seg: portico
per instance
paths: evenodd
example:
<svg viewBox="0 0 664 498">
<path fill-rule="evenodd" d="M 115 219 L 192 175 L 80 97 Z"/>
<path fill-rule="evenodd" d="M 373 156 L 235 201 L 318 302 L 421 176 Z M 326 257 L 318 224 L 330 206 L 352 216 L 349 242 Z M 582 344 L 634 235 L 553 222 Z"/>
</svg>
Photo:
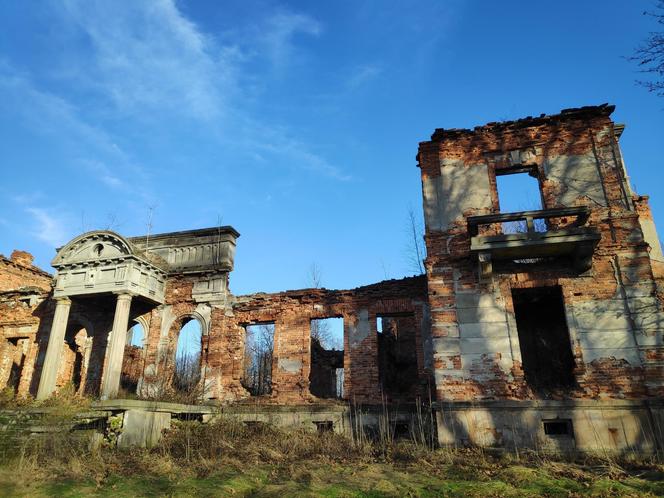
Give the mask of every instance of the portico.
<svg viewBox="0 0 664 498">
<path fill-rule="evenodd" d="M 74 301 L 83 309 L 95 306 L 95 301 L 114 299 L 115 311 L 111 329 L 105 337 L 96 336 L 93 341 L 106 344 L 100 390 L 99 394 L 105 399 L 114 397 L 118 392 L 127 333 L 133 303 L 139 301 L 143 310 L 163 303 L 166 274 L 164 265 L 158 257 L 136 249 L 126 239 L 110 231 L 96 231 L 81 235 L 60 249 L 51 265 L 58 270 L 54 292 L 56 305 L 36 399 L 46 399 L 55 391 L 64 341 L 69 321 L 70 310 Z"/>
</svg>

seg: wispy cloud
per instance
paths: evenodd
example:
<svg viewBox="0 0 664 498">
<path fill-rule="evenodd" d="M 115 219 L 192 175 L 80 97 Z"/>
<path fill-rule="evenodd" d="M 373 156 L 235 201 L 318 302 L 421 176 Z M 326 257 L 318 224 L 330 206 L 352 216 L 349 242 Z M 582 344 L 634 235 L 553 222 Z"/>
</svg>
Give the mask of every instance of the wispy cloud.
<svg viewBox="0 0 664 498">
<path fill-rule="evenodd" d="M 340 180 L 346 177 L 339 168 L 311 150 L 311 146 L 289 137 L 296 134 L 280 123 L 265 123 L 263 116 L 255 116 L 244 104 L 255 97 L 250 94 L 252 82 L 263 79 L 248 68 L 254 60 L 267 60 L 277 74 L 296 62 L 300 56 L 295 39 L 297 35 L 318 36 L 323 31 L 320 23 L 308 15 L 281 9 L 258 18 L 254 25 L 238 29 L 233 36 L 225 36 L 223 44 L 186 17 L 172 0 L 138 1 L 129 4 L 99 0 L 92 1 L 68 0 L 66 13 L 70 21 L 88 36 L 93 52 L 92 72 L 94 84 L 120 110 L 138 117 L 160 115 L 165 111 L 202 120 L 212 130 L 218 130 L 225 140 L 243 144 L 246 137 L 270 135 L 269 144 L 262 146 L 263 151 L 288 156 L 290 165 Z M 121 178 L 102 175 L 100 179 L 112 187 L 120 187 Z"/>
<path fill-rule="evenodd" d="M 94 53 L 93 58 L 95 81 L 120 109 L 126 112 L 144 112 L 146 108 L 162 111 L 167 109 L 205 119 L 220 119 L 226 106 L 225 100 L 233 93 L 236 80 L 235 60 L 240 54 L 235 46 L 219 47 L 180 12 L 174 2 L 169 0 L 122 2 L 68 0 L 65 4 L 69 19 L 88 36 Z"/>
<path fill-rule="evenodd" d="M 66 228 L 67 224 L 64 220 L 53 215 L 53 211 L 38 207 L 29 207 L 25 209 L 34 219 L 35 225 L 31 233 L 32 235 L 53 247 L 58 247 L 68 240 L 69 231 Z"/>
<path fill-rule="evenodd" d="M 365 64 L 355 68 L 352 72 L 347 82 L 348 89 L 356 89 L 364 85 L 382 73 L 382 68 L 376 64 Z"/>
<path fill-rule="evenodd" d="M 132 186 L 123 180 L 104 163 L 98 160 L 86 159 L 81 159 L 80 163 L 85 167 L 95 174 L 100 181 L 109 187 L 115 189 L 122 189 L 134 192 Z"/>
<path fill-rule="evenodd" d="M 298 34 L 303 34 L 313 36 L 318 36 L 322 30 L 320 23 L 311 17 L 303 14 L 282 11 L 268 18 L 259 28 L 260 33 L 259 38 L 274 68 L 279 71 L 283 70 L 292 62 L 294 49 L 293 38 Z"/>
</svg>

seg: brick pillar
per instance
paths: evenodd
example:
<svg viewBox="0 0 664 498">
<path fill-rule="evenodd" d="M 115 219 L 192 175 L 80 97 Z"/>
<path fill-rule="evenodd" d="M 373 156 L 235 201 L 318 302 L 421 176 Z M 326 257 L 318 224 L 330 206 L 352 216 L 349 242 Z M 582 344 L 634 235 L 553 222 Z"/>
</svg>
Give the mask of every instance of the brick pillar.
<svg viewBox="0 0 664 498">
<path fill-rule="evenodd" d="M 118 294 L 116 305 L 113 325 L 108 344 L 108 351 L 106 369 L 102 378 L 101 395 L 102 399 L 108 399 L 116 396 L 119 389 L 124 351 L 126 342 L 132 295 L 127 293 Z"/>
<path fill-rule="evenodd" d="M 67 327 L 68 317 L 71 305 L 71 300 L 65 297 L 56 299 L 56 307 L 50 334 L 44 363 L 42 369 L 37 396 L 37 400 L 42 400 L 48 398 L 54 392 L 61 357 L 63 344 Z"/>
</svg>

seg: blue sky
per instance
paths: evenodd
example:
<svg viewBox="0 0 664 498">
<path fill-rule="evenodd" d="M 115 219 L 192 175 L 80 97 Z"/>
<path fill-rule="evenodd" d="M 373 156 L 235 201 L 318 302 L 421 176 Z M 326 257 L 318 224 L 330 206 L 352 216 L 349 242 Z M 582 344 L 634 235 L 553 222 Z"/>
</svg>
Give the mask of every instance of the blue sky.
<svg viewBox="0 0 664 498">
<path fill-rule="evenodd" d="M 659 196 L 664 152 L 664 102 L 633 83 L 638 76 L 633 65 L 624 59 L 655 24 L 641 13 L 654 2 L 624 1 L 580 2 L 454 1 L 420 2 L 124 1 L 1 2 L 0 7 L 0 167 L 0 253 L 7 255 L 15 248 L 29 250 L 47 270 L 55 248 L 83 230 L 111 228 L 127 236 L 145 234 L 149 210 L 153 208 L 153 233 L 230 224 L 241 233 L 230 289 L 237 294 L 308 286 L 308 270 L 315 261 L 328 288 L 347 288 L 411 273 L 405 254 L 408 206 L 421 216 L 421 189 L 415 158 L 418 142 L 428 139 L 435 127 L 470 127 L 492 121 L 556 112 L 563 108 L 611 102 L 618 106 L 613 118 L 628 125 L 621 141 L 629 173 L 638 192 L 650 194 L 656 221 L 664 224 L 664 196 Z"/>
</svg>

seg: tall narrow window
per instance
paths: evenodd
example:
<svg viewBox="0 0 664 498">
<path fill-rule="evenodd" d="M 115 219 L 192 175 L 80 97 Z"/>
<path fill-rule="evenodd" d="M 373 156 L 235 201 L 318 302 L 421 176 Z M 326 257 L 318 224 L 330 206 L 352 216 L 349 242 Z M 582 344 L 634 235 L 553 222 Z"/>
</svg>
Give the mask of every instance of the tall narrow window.
<svg viewBox="0 0 664 498">
<path fill-rule="evenodd" d="M 18 392 L 19 385 L 25 362 L 26 356 L 26 347 L 28 344 L 27 339 L 8 339 L 5 350 L 6 358 L 9 358 L 10 364 L 10 368 L 9 377 L 7 381 L 7 387 L 11 388 L 15 394 Z"/>
<path fill-rule="evenodd" d="M 574 362 L 561 291 L 560 287 L 541 287 L 529 289 L 514 289 L 512 293 L 523 367 L 526 380 L 534 390 L 544 391 L 574 386 Z"/>
<path fill-rule="evenodd" d="M 245 342 L 244 369 L 242 381 L 243 386 L 249 391 L 252 396 L 260 396 L 272 393 L 272 370 L 274 343 L 274 332 L 275 328 L 274 323 L 264 323 L 262 324 L 249 325 L 245 327 Z"/>
<path fill-rule="evenodd" d="M 322 398 L 343 398 L 344 366 L 344 330 L 343 317 L 318 319 L 311 320 L 310 330 L 311 338 L 310 391 L 314 396 Z"/>
<path fill-rule="evenodd" d="M 121 388 L 130 394 L 136 393 L 143 368 L 143 353 L 145 333 L 143 326 L 137 322 L 128 330 L 123 360 L 121 376 Z"/>
<path fill-rule="evenodd" d="M 414 313 L 401 314 L 377 316 L 376 327 L 377 333 L 379 378 L 383 392 L 389 397 L 406 397 L 416 394 L 418 383 L 418 375 L 416 341 L 416 331 L 417 325 Z"/>
<path fill-rule="evenodd" d="M 175 359 L 175 370 L 173 384 L 176 389 L 183 392 L 191 392 L 198 384 L 201 378 L 202 327 L 198 320 L 194 319 L 189 319 L 184 322 L 179 334 L 178 338 Z"/>
</svg>

